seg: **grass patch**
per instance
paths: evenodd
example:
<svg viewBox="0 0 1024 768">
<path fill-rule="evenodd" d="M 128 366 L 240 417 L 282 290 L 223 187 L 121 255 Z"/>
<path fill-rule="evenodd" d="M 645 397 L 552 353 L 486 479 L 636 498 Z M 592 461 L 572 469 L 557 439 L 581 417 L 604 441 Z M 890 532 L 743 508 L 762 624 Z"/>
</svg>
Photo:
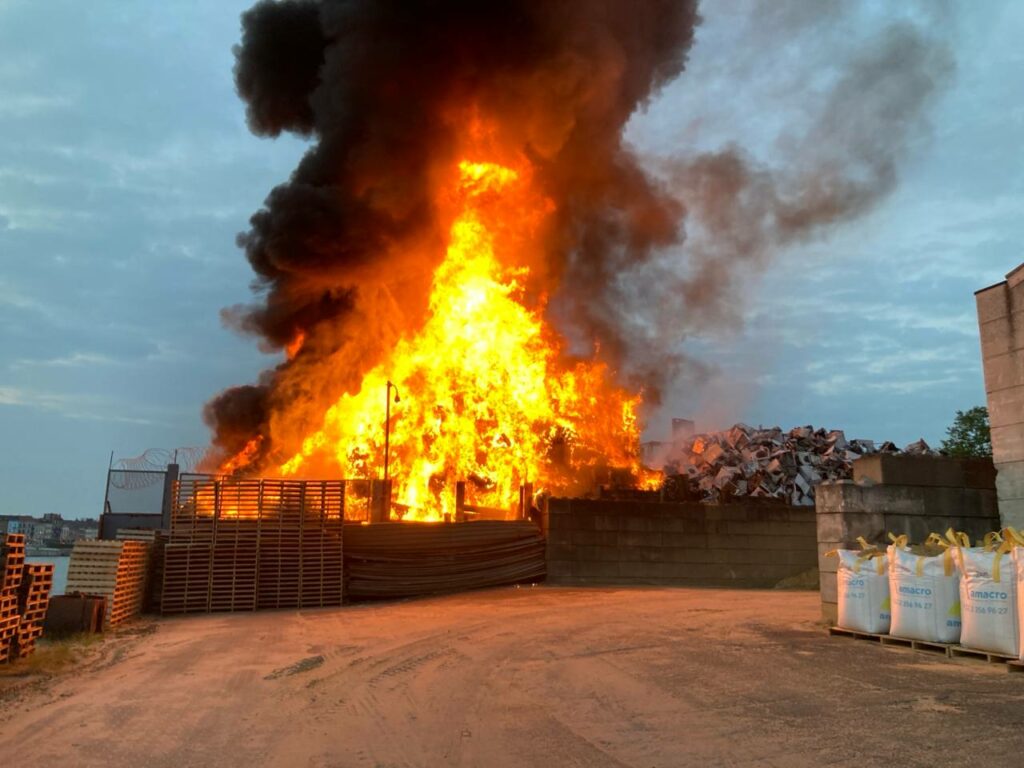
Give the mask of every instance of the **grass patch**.
<svg viewBox="0 0 1024 768">
<path fill-rule="evenodd" d="M 35 676 L 51 676 L 66 670 L 86 655 L 90 648 L 102 643 L 103 635 L 92 633 L 79 633 L 57 638 L 43 638 L 38 641 L 34 653 L 27 658 L 15 660 L 7 664 L 0 664 L 0 678 Z"/>
</svg>

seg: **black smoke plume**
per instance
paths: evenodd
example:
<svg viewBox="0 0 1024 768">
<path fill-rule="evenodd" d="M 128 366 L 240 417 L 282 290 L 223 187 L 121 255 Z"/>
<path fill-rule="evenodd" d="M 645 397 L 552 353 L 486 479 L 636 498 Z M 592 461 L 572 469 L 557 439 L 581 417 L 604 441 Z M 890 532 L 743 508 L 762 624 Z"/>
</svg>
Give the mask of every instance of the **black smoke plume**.
<svg viewBox="0 0 1024 768">
<path fill-rule="evenodd" d="M 436 170 L 454 163 L 471 108 L 498 121 L 501 144 L 530 156 L 541 191 L 557 204 L 538 271 L 550 296 L 549 317 L 579 355 L 601 355 L 629 385 L 644 387 L 649 402 L 680 372 L 697 379 L 709 369 L 684 357 L 681 340 L 712 327 L 741 323 L 741 295 L 780 249 L 865 213 L 896 186 L 899 161 L 924 125 L 923 116 L 952 71 L 952 58 L 940 38 L 912 19 L 890 23 L 851 56 L 817 52 L 837 74 L 829 88 L 800 105 L 814 118 L 785 134 L 777 163 L 764 163 L 737 145 L 641 161 L 622 136 L 629 119 L 684 69 L 699 19 L 695 0 L 537 0 L 531 1 L 289 0 L 259 3 L 243 15 L 235 75 L 253 132 L 274 137 L 284 130 L 312 138 L 311 146 L 289 180 L 274 189 L 239 240 L 256 274 L 257 302 L 224 310 L 225 320 L 274 351 L 304 338 L 299 354 L 263 376 L 259 386 L 228 389 L 208 404 L 205 414 L 221 456 L 233 455 L 253 436 L 262 436 L 261 452 L 270 455 L 275 435 L 301 436 L 320 424 L 278 423 L 281 412 L 321 414 L 343 391 L 351 391 L 404 330 L 415 327 L 445 241 L 434 199 Z M 772 51 L 800 31 L 813 41 L 816 30 L 848 24 L 846 3 L 777 1 L 741 5 Z M 722 66 L 748 67 L 750 76 L 765 77 L 763 61 L 743 62 L 743 50 L 720 50 Z"/>
<path fill-rule="evenodd" d="M 239 240 L 256 275 L 257 303 L 225 310 L 225 319 L 237 329 L 257 335 L 266 349 L 283 348 L 301 334 L 307 339 L 299 354 L 273 371 L 261 386 L 225 390 L 207 406 L 205 414 L 222 454 L 234 454 L 250 437 L 275 431 L 267 423 L 277 404 L 300 401 L 331 403 L 384 351 L 400 329 L 383 319 L 397 309 L 404 318 L 416 317 L 444 240 L 437 221 L 431 174 L 439 165 L 452 162 L 469 107 L 500 122 L 501 140 L 535 159 L 540 184 L 560 208 L 547 255 L 553 280 L 581 270 L 598 282 L 610 278 L 620 266 L 678 238 L 682 206 L 650 182 L 620 139 L 627 119 L 662 85 L 682 72 L 698 19 L 694 0 L 495 0 L 322 0 L 262 1 L 242 16 L 242 43 L 236 47 L 236 82 L 253 132 L 274 137 L 284 130 L 311 137 L 314 142 L 288 181 L 275 188 Z M 596 326 L 587 332 L 609 339 L 608 355 L 621 354 L 614 333 Z M 307 375 L 311 368 L 328 365 L 338 372 L 329 377 Z M 309 381 L 331 380 L 332 391 L 312 391 Z"/>
</svg>

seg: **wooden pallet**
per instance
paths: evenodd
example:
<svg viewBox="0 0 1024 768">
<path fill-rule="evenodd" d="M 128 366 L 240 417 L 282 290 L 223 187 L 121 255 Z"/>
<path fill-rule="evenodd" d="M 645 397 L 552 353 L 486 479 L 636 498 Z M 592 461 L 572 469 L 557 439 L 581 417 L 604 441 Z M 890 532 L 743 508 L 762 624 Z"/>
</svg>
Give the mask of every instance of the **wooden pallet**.
<svg viewBox="0 0 1024 768">
<path fill-rule="evenodd" d="M 73 549 L 69 566 L 66 591 L 70 594 L 77 593 L 101 595 L 107 598 L 106 621 L 111 627 L 141 614 L 145 594 L 149 546 L 146 542 L 134 540 L 77 541 Z"/>
<path fill-rule="evenodd" d="M 882 645 L 904 647 L 941 654 L 951 659 L 958 658 L 973 658 L 996 664 L 1006 664 L 1008 672 L 1024 672 L 1024 663 L 1020 662 L 1017 657 L 985 650 L 968 648 L 955 644 L 949 644 L 909 639 L 888 635 L 862 632 L 839 627 L 831 627 L 827 630 L 830 636 L 841 636 L 876 642 Z"/>
<path fill-rule="evenodd" d="M 1014 662 L 1018 661 L 1018 657 L 995 652 L 978 649 L 969 648 L 958 645 L 951 645 L 948 650 L 948 654 L 950 658 L 973 658 L 986 661 L 990 663 L 1003 664 L 1013 661 Z"/>
<path fill-rule="evenodd" d="M 341 555 L 344 485 L 341 481 L 217 480 L 203 478 L 179 483 L 176 503 L 172 512 L 170 537 L 165 556 L 161 612 L 231 611 L 340 605 L 344 596 Z"/>
</svg>

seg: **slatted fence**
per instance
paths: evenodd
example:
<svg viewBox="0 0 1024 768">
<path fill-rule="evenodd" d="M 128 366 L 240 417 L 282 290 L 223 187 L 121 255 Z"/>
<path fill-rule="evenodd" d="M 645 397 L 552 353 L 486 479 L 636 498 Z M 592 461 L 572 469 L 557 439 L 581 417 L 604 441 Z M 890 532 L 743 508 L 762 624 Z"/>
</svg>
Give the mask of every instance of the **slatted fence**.
<svg viewBox="0 0 1024 768">
<path fill-rule="evenodd" d="M 178 481 L 171 517 L 170 537 L 165 549 L 161 613 L 175 613 L 339 606 L 344 596 L 342 553 L 345 482 L 261 479 L 230 479 L 185 474 Z"/>
</svg>

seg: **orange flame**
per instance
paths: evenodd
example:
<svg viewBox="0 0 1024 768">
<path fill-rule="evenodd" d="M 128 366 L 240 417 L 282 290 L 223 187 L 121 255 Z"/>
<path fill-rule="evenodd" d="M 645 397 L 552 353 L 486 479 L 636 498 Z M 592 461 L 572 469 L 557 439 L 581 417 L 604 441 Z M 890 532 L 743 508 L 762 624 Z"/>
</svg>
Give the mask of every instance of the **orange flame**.
<svg viewBox="0 0 1024 768">
<path fill-rule="evenodd" d="M 343 394 L 324 414 L 322 423 L 278 469 L 284 476 L 336 476 L 362 478 L 378 476 L 383 465 L 387 381 L 395 383 L 401 401 L 390 403 L 390 475 L 395 485 L 395 501 L 408 509 L 407 517 L 434 521 L 454 512 L 454 483 L 465 479 L 471 503 L 510 510 L 522 483 L 529 481 L 539 490 L 562 492 L 589 485 L 603 467 L 625 468 L 639 475 L 637 410 L 641 399 L 610 384 L 610 372 L 599 362 L 564 362 L 558 338 L 542 319 L 543 298 L 527 305 L 524 285 L 529 273 L 521 253 L 553 208 L 552 202 L 531 192 L 529 163 L 513 168 L 493 163 L 463 161 L 458 164 L 458 182 L 448 201 L 455 205 L 445 257 L 433 276 L 427 319 L 418 332 L 404 336 L 382 362 L 364 376 L 359 392 Z M 234 469 L 249 462 L 260 446 L 252 442 L 228 464 Z M 306 340 L 299 336 L 294 351 Z"/>
</svg>

